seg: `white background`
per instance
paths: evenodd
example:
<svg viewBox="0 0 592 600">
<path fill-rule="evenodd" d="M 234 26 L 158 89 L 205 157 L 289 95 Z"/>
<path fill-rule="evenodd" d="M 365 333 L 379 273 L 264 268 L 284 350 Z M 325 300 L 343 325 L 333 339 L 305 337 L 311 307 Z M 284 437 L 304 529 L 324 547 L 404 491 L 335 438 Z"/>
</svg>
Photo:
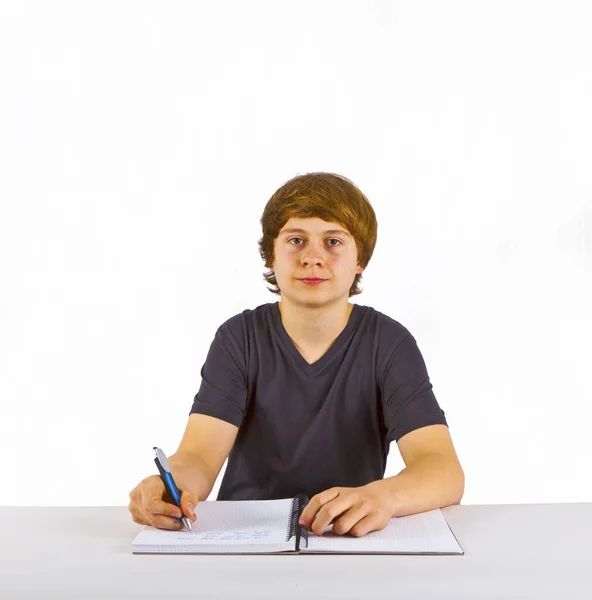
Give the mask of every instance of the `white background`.
<svg viewBox="0 0 592 600">
<path fill-rule="evenodd" d="M 354 302 L 369 305 L 403 323 L 417 339 L 467 477 L 464 504 L 592 501 L 589 446 L 592 350 L 592 8 L 589 2 L 497 1 L 127 2 L 3 2 L 0 6 L 0 328 L 0 452 L 3 457 L 1 505 L 127 505 L 129 490 L 154 470 L 152 445 L 175 452 L 200 382 L 200 371 L 217 326 L 236 313 L 279 298 L 267 291 L 257 247 L 262 209 L 273 192 L 294 175 L 315 171 L 339 172 L 353 180 L 368 197 L 378 215 L 378 243 Z M 385 477 L 398 473 L 404 466 L 394 443 Z"/>
</svg>

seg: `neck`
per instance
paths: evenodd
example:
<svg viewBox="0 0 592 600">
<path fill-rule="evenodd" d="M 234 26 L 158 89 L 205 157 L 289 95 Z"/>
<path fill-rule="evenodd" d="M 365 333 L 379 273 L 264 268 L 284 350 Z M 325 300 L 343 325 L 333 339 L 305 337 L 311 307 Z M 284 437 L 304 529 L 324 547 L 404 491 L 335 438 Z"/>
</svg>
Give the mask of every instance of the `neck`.
<svg viewBox="0 0 592 600">
<path fill-rule="evenodd" d="M 314 348 L 330 345 L 345 328 L 354 305 L 347 302 L 336 305 L 312 308 L 304 306 L 296 306 L 282 299 L 278 304 L 283 324 L 289 336 L 297 345 Z"/>
</svg>

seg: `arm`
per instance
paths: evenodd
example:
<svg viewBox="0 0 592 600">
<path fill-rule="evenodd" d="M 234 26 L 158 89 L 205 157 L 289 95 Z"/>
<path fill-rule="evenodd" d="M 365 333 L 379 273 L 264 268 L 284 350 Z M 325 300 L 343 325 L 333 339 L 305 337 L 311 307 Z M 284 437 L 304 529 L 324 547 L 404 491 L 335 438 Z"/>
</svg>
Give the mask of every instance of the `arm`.
<svg viewBox="0 0 592 600">
<path fill-rule="evenodd" d="M 409 334 L 395 347 L 395 351 L 383 365 L 381 380 L 386 423 L 388 431 L 387 442 L 395 439 L 406 467 L 399 474 L 382 480 L 373 487 L 380 489 L 387 500 L 387 509 L 395 516 L 401 516 L 441 507 L 460 502 L 464 492 L 464 474 L 455 451 L 444 414 L 434 395 L 424 359 L 413 336 Z"/>
<path fill-rule="evenodd" d="M 216 334 L 201 372 L 202 380 L 199 391 L 195 398 L 184 435 L 177 451 L 168 458 L 172 474 L 181 493 L 181 510 L 171 502 L 162 480 L 157 474 L 146 478 L 131 491 L 129 509 L 135 523 L 176 531 L 182 527 L 180 521 L 174 521 L 184 515 L 194 522 L 195 518 L 194 510 L 198 502 L 207 500 L 219 473 L 235 442 L 244 413 L 247 395 L 243 364 L 232 338 L 220 327 Z"/>
<path fill-rule="evenodd" d="M 314 496 L 302 513 L 300 523 L 318 535 L 322 535 L 328 525 L 333 522 L 332 532 L 339 535 L 347 533 L 359 537 L 371 531 L 383 529 L 392 518 L 418 513 L 460 502 L 464 491 L 464 474 L 454 450 L 447 426 L 437 424 L 416 429 L 403 436 L 397 443 L 407 467 L 397 475 L 386 479 L 376 480 L 360 487 L 333 487 Z"/>
<path fill-rule="evenodd" d="M 398 475 L 370 483 L 368 487 L 374 487 L 384 499 L 391 516 L 398 517 L 443 507 L 453 504 L 459 504 L 464 494 L 465 476 L 455 451 L 447 426 L 438 424 L 424 427 L 413 431 L 402 437 L 398 442 L 399 449 L 406 466 Z"/>
<path fill-rule="evenodd" d="M 303 511 L 301 523 L 321 536 L 328 524 L 333 523 L 332 531 L 339 535 L 347 533 L 357 536 L 385 528 L 391 518 L 422 512 L 460 502 L 464 492 L 464 474 L 455 452 L 444 415 L 433 393 L 425 363 L 413 336 L 408 335 L 396 344 L 380 368 L 380 386 L 387 433 L 386 443 L 396 439 L 406 467 L 397 476 L 373 481 L 360 487 L 334 487 L 315 495 Z"/>
<path fill-rule="evenodd" d="M 196 413 L 191 414 L 178 451 L 169 457 L 172 475 L 181 493 L 181 509 L 170 501 L 161 477 L 157 475 L 148 476 L 137 485 L 130 493 L 130 503 L 128 507 L 134 522 L 143 525 L 151 525 L 162 529 L 177 530 L 183 526 L 178 520 L 183 514 L 195 521 L 194 509 L 198 502 L 207 498 L 224 463 L 234 443 L 238 430 L 237 426 L 217 418 Z"/>
<path fill-rule="evenodd" d="M 169 459 L 172 474 L 178 486 L 197 495 L 200 501 L 207 499 L 222 467 L 231 450 L 238 433 L 238 427 L 230 423 L 207 415 L 193 413 L 189 417 L 185 432 L 178 449 Z"/>
</svg>

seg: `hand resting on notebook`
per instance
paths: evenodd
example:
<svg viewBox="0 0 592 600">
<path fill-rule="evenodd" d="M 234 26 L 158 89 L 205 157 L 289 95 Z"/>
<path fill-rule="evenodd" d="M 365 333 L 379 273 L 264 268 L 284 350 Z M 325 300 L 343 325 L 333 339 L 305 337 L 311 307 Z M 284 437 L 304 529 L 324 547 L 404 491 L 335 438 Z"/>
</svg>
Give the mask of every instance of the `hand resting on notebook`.
<svg viewBox="0 0 592 600">
<path fill-rule="evenodd" d="M 339 535 L 347 534 L 357 537 L 362 536 L 369 532 L 384 529 L 389 523 L 392 516 L 383 480 L 379 480 L 360 487 L 334 487 L 313 496 L 302 513 L 300 523 L 315 534 L 322 536 L 327 527 L 332 524 L 332 533 Z"/>
</svg>

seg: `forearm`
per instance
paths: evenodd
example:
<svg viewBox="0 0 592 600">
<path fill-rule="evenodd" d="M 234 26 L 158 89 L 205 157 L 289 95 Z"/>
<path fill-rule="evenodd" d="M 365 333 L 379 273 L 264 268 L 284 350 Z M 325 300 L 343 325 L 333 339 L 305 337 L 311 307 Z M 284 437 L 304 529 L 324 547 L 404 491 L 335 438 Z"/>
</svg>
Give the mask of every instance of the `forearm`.
<svg viewBox="0 0 592 600">
<path fill-rule="evenodd" d="M 374 487 L 383 498 L 388 509 L 393 517 L 404 516 L 460 503 L 464 492 L 465 477 L 461 466 L 439 456 L 428 455 L 417 460 L 413 465 L 404 469 L 397 475 L 370 483 L 369 487 Z"/>
<path fill-rule="evenodd" d="M 173 477 L 178 487 L 182 490 L 187 490 L 197 495 L 200 501 L 206 500 L 212 490 L 215 480 L 215 476 L 213 476 L 205 463 L 199 459 L 196 455 L 177 452 L 168 458 Z"/>
</svg>

